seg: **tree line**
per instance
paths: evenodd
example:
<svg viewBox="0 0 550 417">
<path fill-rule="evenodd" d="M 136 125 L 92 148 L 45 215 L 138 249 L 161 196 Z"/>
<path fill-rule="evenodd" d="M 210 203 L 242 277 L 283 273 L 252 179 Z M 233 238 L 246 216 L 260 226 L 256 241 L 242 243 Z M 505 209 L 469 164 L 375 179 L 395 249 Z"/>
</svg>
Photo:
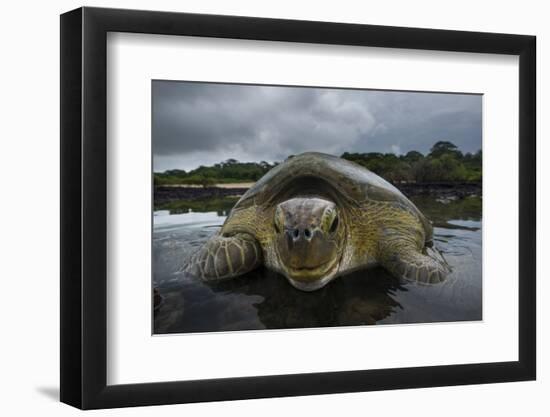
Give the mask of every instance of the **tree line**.
<svg viewBox="0 0 550 417">
<path fill-rule="evenodd" d="M 154 174 L 154 185 L 184 184 L 208 186 L 221 183 L 231 183 L 254 182 L 261 178 L 267 172 L 279 163 L 275 163 L 271 164 L 265 161 L 257 163 L 253 162 L 240 162 L 234 159 L 229 159 L 211 166 L 201 166 L 188 172 L 184 170 L 176 169 Z"/>
<path fill-rule="evenodd" d="M 341 158 L 352 161 L 367 168 L 378 175 L 393 183 L 406 182 L 426 183 L 441 182 L 468 182 L 479 183 L 482 179 L 482 150 L 472 153 L 462 153 L 454 143 L 446 141 L 439 141 L 432 146 L 429 153 L 425 155 L 417 151 L 411 151 L 403 155 L 373 152 L 367 153 L 342 153 Z M 184 170 L 170 170 L 160 173 L 154 173 L 154 185 L 183 184 L 192 184 L 207 187 L 219 183 L 255 182 L 271 169 L 279 163 L 257 162 L 240 162 L 234 159 L 229 159 L 209 167 L 201 166 L 188 172 Z"/>
<path fill-rule="evenodd" d="M 403 155 L 398 156 L 392 153 L 344 153 L 341 157 L 355 162 L 367 168 L 373 172 L 391 182 L 415 182 L 419 183 L 438 182 L 482 182 L 482 151 L 478 149 L 477 153 L 462 153 L 453 143 L 446 141 L 440 141 L 433 145 L 428 155 L 424 155 L 417 151 L 411 151 Z"/>
</svg>

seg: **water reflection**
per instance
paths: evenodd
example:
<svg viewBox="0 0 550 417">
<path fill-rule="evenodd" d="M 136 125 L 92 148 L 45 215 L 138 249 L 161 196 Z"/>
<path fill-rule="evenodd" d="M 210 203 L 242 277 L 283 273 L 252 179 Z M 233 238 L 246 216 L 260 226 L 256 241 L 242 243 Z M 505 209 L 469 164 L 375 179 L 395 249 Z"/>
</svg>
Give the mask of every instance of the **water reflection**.
<svg viewBox="0 0 550 417">
<path fill-rule="evenodd" d="M 399 281 L 380 268 L 362 271 L 339 278 L 320 290 L 309 293 L 296 290 L 283 277 L 264 268 L 234 279 L 216 283 L 206 283 L 180 273 L 187 256 L 222 225 L 224 218 L 218 212 L 170 214 L 166 212 L 156 212 L 153 248 L 154 284 L 160 298 L 154 313 L 154 333 L 171 333 L 293 328 L 472 320 L 481 320 L 481 199 L 477 197 L 439 201 L 435 198 L 422 197 L 414 199 L 415 204 L 434 221 L 436 244 L 454 270 L 445 283 L 432 286 L 417 285 Z"/>
</svg>

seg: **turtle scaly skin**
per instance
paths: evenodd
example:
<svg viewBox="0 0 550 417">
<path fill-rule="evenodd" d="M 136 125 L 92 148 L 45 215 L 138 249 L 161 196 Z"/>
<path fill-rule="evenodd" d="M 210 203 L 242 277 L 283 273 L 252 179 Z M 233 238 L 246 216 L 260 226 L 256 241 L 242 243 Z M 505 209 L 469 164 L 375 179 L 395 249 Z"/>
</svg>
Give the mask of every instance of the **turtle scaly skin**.
<svg viewBox="0 0 550 417">
<path fill-rule="evenodd" d="M 395 187 L 360 165 L 329 155 L 318 153 L 305 153 L 289 159 L 271 170 L 243 195 L 232 210 L 220 231 L 200 248 L 191 258 L 186 268 L 187 272 L 207 280 L 218 280 L 241 275 L 262 265 L 283 275 L 298 289 L 312 291 L 322 287 L 335 278 L 360 269 L 381 265 L 395 276 L 420 283 L 431 284 L 443 281 L 450 271 L 446 263 L 430 252 L 432 226 L 417 208 Z"/>
</svg>

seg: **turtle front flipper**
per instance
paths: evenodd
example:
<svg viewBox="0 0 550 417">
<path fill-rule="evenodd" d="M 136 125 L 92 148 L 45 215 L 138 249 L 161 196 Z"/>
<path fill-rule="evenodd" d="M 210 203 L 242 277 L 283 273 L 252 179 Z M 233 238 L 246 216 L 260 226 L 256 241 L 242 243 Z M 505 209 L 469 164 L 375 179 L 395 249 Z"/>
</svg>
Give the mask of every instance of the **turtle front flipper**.
<svg viewBox="0 0 550 417">
<path fill-rule="evenodd" d="M 216 280 L 235 277 L 250 271 L 262 264 L 262 253 L 260 245 L 251 235 L 244 233 L 239 233 L 232 236 L 223 236 L 219 234 L 208 240 L 191 258 L 183 271 L 206 280 Z"/>
<path fill-rule="evenodd" d="M 391 244 L 381 244 L 381 257 L 380 262 L 382 266 L 395 276 L 401 278 L 418 283 L 427 284 L 436 284 L 444 281 L 451 270 L 449 266 L 441 256 L 437 257 L 435 249 L 425 248 L 424 251 L 419 250 L 416 246 L 405 241 L 400 244 L 395 242 Z"/>
</svg>

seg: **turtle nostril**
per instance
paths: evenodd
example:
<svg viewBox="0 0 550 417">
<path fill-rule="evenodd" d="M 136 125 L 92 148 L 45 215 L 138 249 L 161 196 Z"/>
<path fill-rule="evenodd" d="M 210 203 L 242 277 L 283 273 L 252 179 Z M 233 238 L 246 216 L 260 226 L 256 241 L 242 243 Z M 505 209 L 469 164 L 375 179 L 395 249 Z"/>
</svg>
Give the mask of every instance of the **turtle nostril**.
<svg viewBox="0 0 550 417">
<path fill-rule="evenodd" d="M 311 238 L 312 234 L 310 230 L 311 229 L 306 228 L 304 231 L 304 234 L 307 239 Z"/>
<path fill-rule="evenodd" d="M 298 229 L 294 229 L 292 233 L 294 238 L 297 238 L 299 235 L 299 231 Z"/>
</svg>

